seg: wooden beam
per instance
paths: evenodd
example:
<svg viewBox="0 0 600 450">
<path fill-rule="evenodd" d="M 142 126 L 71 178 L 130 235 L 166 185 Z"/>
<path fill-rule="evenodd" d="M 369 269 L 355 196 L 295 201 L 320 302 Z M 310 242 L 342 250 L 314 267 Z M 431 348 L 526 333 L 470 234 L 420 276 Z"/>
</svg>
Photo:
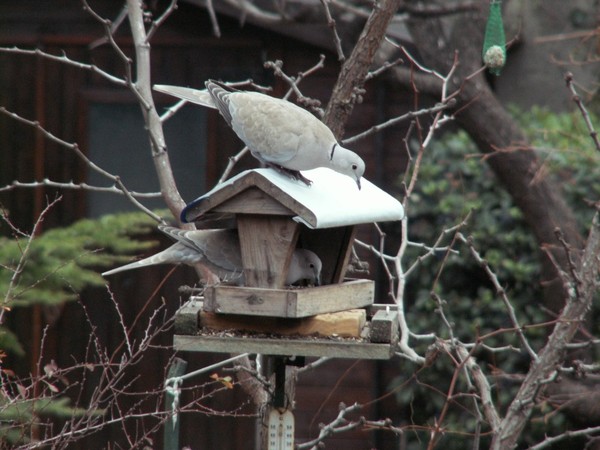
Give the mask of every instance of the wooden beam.
<svg viewBox="0 0 600 450">
<path fill-rule="evenodd" d="M 374 282 L 370 280 L 355 280 L 339 284 L 307 288 L 281 289 L 258 288 L 218 285 L 214 286 L 207 286 L 204 292 L 205 300 L 204 309 L 210 312 L 225 314 L 235 314 L 291 318 L 298 318 L 368 306 L 373 303 L 374 295 Z"/>
<path fill-rule="evenodd" d="M 229 199 L 212 209 L 212 212 L 224 212 L 240 214 L 282 215 L 287 216 L 295 216 L 294 212 L 279 202 L 269 196 L 263 191 L 255 187 L 251 187 Z"/>
</svg>

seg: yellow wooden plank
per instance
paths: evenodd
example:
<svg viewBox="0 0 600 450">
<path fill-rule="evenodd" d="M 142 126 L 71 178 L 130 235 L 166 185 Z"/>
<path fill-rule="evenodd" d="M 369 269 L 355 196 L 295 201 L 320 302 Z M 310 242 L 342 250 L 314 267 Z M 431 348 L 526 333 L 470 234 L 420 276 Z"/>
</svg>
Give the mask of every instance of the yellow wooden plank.
<svg viewBox="0 0 600 450">
<path fill-rule="evenodd" d="M 265 333 L 271 333 L 284 336 L 297 335 L 305 336 L 316 335 L 322 336 L 359 337 L 366 322 L 366 312 L 363 308 L 335 313 L 329 313 L 301 319 L 285 319 L 269 317 L 260 317 L 236 315 L 229 314 L 225 315 L 201 311 L 199 325 L 204 328 L 221 331 L 226 330 L 232 330 Z"/>
</svg>

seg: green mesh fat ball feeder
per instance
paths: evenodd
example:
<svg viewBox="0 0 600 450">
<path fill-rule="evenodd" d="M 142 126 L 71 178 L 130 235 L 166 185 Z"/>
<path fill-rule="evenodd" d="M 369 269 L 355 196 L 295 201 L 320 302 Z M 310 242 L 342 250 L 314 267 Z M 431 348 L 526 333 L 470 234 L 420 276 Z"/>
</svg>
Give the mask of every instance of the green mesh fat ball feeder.
<svg viewBox="0 0 600 450">
<path fill-rule="evenodd" d="M 485 32 L 483 48 L 482 54 L 484 63 L 492 74 L 499 75 L 506 61 L 506 43 L 501 8 L 501 0 L 491 0 L 490 5 L 490 10 Z"/>
</svg>

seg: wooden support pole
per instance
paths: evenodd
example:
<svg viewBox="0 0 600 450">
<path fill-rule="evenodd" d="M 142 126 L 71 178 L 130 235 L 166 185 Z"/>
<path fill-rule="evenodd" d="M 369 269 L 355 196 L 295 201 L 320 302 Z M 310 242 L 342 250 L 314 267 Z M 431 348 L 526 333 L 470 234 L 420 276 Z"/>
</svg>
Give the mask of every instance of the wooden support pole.
<svg viewBox="0 0 600 450">
<path fill-rule="evenodd" d="M 285 384 L 286 380 L 285 377 L 286 369 L 285 358 L 280 356 L 274 356 L 275 387 L 273 399 L 272 403 L 275 408 L 285 408 L 286 406 Z"/>
</svg>

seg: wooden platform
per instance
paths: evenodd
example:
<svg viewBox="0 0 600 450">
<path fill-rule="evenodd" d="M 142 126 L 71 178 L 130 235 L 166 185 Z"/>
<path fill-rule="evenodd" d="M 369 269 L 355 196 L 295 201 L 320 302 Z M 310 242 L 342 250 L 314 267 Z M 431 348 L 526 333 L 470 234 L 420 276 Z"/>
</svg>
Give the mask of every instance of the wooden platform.
<svg viewBox="0 0 600 450">
<path fill-rule="evenodd" d="M 255 353 L 286 356 L 297 355 L 317 357 L 327 357 L 357 359 L 390 359 L 393 355 L 394 346 L 390 344 L 383 344 L 355 341 L 337 341 L 325 339 L 288 339 L 218 336 L 204 336 L 174 335 L 174 348 L 178 351 L 207 352 L 230 353 Z"/>
<path fill-rule="evenodd" d="M 397 311 L 378 310 L 369 322 L 364 309 L 330 313 L 300 319 L 246 316 L 226 314 L 217 314 L 204 311 L 202 302 L 196 299 L 185 304 L 175 315 L 175 325 L 174 348 L 179 351 L 229 353 L 259 353 L 271 355 L 329 357 L 357 359 L 387 359 L 392 358 L 398 339 Z"/>
<path fill-rule="evenodd" d="M 374 295 L 374 282 L 370 280 L 355 280 L 338 284 L 307 288 L 283 289 L 274 289 L 218 285 L 206 288 L 204 294 L 204 310 L 215 313 L 292 318 L 298 318 L 368 306 L 373 303 Z"/>
</svg>

